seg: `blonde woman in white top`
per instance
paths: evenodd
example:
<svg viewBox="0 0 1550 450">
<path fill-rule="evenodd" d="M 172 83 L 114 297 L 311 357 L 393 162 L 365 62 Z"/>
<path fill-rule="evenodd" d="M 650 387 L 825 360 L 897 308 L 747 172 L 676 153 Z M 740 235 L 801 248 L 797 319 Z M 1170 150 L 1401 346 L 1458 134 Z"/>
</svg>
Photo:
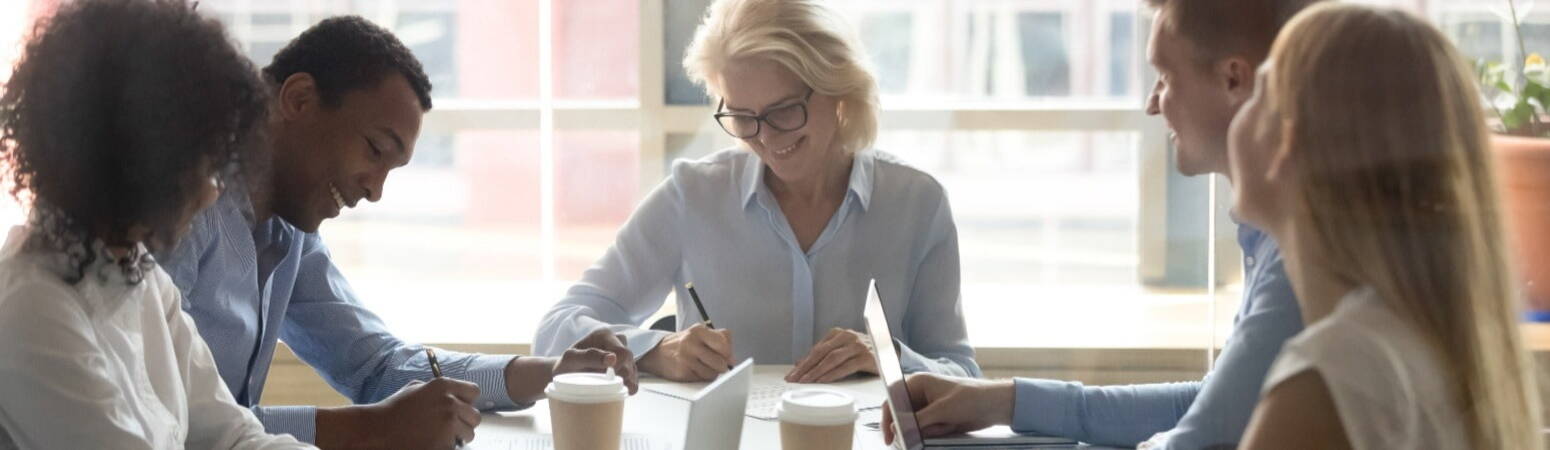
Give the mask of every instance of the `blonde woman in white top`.
<svg viewBox="0 0 1550 450">
<path fill-rule="evenodd" d="M 1442 34 L 1422 20 L 1399 10 L 1327 3 L 1307 10 L 1288 24 L 1259 74 L 1255 92 L 1235 118 L 1229 139 L 1239 218 L 1264 228 L 1283 244 L 1285 263 L 1308 327 L 1287 343 L 1267 379 L 1263 396 L 1243 442 L 1244 448 L 1451 448 L 1508 449 L 1540 448 L 1538 398 L 1529 361 L 1516 330 L 1517 298 L 1511 288 L 1484 122 L 1471 71 Z"/>
<path fill-rule="evenodd" d="M 0 166 L 8 168 L 7 179 L 33 203 L 29 223 L 11 231 L 0 254 L 0 448 L 83 449 L 247 449 L 310 448 L 285 435 L 268 435 L 250 411 L 234 403 L 190 317 L 181 311 L 179 291 L 148 251 L 169 246 L 188 228 L 189 218 L 216 198 L 221 181 L 234 174 L 264 116 L 265 89 L 244 57 L 232 47 L 220 25 L 181 1 L 87 0 L 64 5 L 26 44 L 25 54 L 0 96 Z"/>
</svg>

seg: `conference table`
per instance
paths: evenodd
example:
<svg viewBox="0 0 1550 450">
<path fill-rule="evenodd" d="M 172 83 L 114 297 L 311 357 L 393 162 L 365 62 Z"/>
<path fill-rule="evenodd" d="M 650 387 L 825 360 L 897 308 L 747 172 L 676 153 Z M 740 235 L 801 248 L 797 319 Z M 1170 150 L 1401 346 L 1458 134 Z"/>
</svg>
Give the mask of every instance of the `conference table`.
<svg viewBox="0 0 1550 450">
<path fill-rule="evenodd" d="M 687 398 L 708 383 L 678 383 L 656 378 L 641 378 L 639 392 L 626 401 L 623 422 L 624 450 L 676 450 L 682 447 L 686 431 L 690 403 Z M 485 414 L 476 431 L 475 440 L 464 448 L 476 450 L 541 450 L 549 448 L 550 420 L 547 401 L 540 401 L 532 407 L 521 411 Z M 858 398 L 858 408 L 866 408 L 858 414 L 852 448 L 862 450 L 884 450 L 894 448 L 883 443 L 882 433 L 876 428 L 881 416 L 881 409 L 876 407 L 884 397 L 883 383 L 876 377 L 865 377 L 822 386 L 849 393 Z M 742 419 L 742 436 L 739 448 L 750 450 L 780 450 L 779 422 L 744 415 Z M 792 366 L 761 365 L 755 367 L 750 397 L 765 398 L 780 382 L 780 378 Z M 1097 447 L 1067 447 L 1092 449 Z"/>
</svg>

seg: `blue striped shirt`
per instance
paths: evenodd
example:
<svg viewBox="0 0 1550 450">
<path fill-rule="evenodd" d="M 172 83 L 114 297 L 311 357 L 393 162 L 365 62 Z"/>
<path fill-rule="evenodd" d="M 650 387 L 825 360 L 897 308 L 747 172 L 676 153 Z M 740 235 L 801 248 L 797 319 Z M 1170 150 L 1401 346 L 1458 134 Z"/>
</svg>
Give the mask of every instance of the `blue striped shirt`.
<svg viewBox="0 0 1550 450">
<path fill-rule="evenodd" d="M 238 403 L 251 408 L 270 433 L 288 433 L 303 441 L 315 442 L 315 406 L 258 406 L 278 339 L 283 339 L 299 358 L 311 366 L 335 389 L 355 403 L 374 403 L 391 396 L 412 380 L 429 380 L 432 374 L 422 346 L 401 341 L 390 333 L 384 323 L 358 300 L 317 233 L 304 233 L 276 216 L 253 226 L 250 198 L 239 186 L 229 187 L 218 201 L 193 219 L 190 232 L 172 253 L 157 256 L 162 267 L 170 274 L 184 297 L 183 309 L 195 319 L 199 333 L 211 348 L 222 378 Z M 519 408 L 507 395 L 504 369 L 514 357 L 437 351 L 445 376 L 474 382 L 482 389 L 475 406 L 485 410 Z"/>
</svg>

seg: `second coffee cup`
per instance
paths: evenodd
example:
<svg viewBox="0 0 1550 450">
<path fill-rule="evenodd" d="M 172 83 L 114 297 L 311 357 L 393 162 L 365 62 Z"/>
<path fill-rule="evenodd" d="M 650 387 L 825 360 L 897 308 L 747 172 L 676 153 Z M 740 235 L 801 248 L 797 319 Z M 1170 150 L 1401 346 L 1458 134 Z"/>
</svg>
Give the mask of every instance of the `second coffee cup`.
<svg viewBox="0 0 1550 450">
<path fill-rule="evenodd" d="M 554 446 L 555 450 L 615 450 L 620 448 L 624 402 L 629 394 L 621 378 L 612 374 L 590 373 L 570 373 L 555 376 L 545 391 L 549 401 Z"/>
<path fill-rule="evenodd" d="M 787 450 L 851 450 L 854 433 L 854 426 L 857 416 L 853 397 L 843 392 L 827 389 L 810 388 L 784 392 L 778 412 L 780 423 L 782 449 Z"/>
</svg>

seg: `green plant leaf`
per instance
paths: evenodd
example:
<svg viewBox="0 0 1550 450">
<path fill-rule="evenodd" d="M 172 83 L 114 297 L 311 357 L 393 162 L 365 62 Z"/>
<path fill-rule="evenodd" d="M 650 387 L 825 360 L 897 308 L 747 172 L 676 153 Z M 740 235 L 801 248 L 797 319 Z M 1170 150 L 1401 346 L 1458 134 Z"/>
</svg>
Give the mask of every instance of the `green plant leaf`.
<svg viewBox="0 0 1550 450">
<path fill-rule="evenodd" d="M 1507 81 L 1507 75 L 1505 67 L 1501 63 L 1495 62 L 1486 62 L 1482 60 L 1477 63 L 1478 76 L 1481 83 L 1482 89 L 1494 89 L 1505 94 L 1515 94 L 1511 86 Z"/>
<path fill-rule="evenodd" d="M 1541 82 L 1530 79 L 1525 82 L 1523 97 L 1526 99 L 1532 99 L 1537 103 L 1539 107 L 1538 111 L 1542 113 L 1550 109 L 1550 88 L 1546 88 Z"/>
<path fill-rule="evenodd" d="M 1534 113 L 1534 108 L 1524 98 L 1520 98 L 1516 104 L 1502 116 L 1503 124 L 1509 134 L 1522 134 L 1527 130 L 1522 130 L 1530 121 Z"/>
</svg>

